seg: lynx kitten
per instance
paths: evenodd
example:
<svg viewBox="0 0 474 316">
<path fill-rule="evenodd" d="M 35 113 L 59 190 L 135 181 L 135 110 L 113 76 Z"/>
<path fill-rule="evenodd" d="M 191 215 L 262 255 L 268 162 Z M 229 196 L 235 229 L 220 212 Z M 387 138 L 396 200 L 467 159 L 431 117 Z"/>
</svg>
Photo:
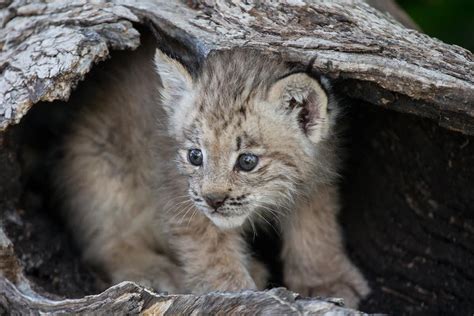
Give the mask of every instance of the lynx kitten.
<svg viewBox="0 0 474 316">
<path fill-rule="evenodd" d="M 153 60 L 142 50 L 134 53 L 110 70 L 88 87 L 73 102 L 81 108 L 64 148 L 64 155 L 56 176 L 57 189 L 62 193 L 64 213 L 87 262 L 102 270 L 112 283 L 130 279 L 161 291 L 202 293 L 218 290 L 230 291 L 259 288 L 265 285 L 266 270 L 251 257 L 242 237 L 252 225 L 267 225 L 266 218 L 274 218 L 279 224 L 283 241 L 282 259 L 284 267 L 284 280 L 289 289 L 306 296 L 318 295 L 343 297 L 349 306 L 355 306 L 369 291 L 366 281 L 345 254 L 337 221 L 338 195 L 334 180 L 337 172 L 338 150 L 334 127 L 338 110 L 327 83 L 289 66 L 275 56 L 242 49 L 222 51 L 210 54 L 195 74 L 191 74 L 182 64 L 157 50 Z"/>
</svg>

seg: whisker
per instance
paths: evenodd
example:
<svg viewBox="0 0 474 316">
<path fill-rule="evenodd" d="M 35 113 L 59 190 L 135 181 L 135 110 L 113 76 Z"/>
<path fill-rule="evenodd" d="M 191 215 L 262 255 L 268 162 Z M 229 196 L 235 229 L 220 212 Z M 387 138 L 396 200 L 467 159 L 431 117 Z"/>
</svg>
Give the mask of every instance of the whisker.
<svg viewBox="0 0 474 316">
<path fill-rule="evenodd" d="M 181 225 L 184 219 L 187 215 L 189 212 L 189 211 L 193 209 L 193 205 L 192 204 L 186 208 L 186 211 L 181 218 L 179 224 Z"/>
<path fill-rule="evenodd" d="M 189 227 L 192 220 L 195 214 L 198 212 L 196 208 L 193 208 L 193 211 L 188 221 L 188 223 L 187 227 Z"/>
<path fill-rule="evenodd" d="M 175 210 L 179 208 L 181 209 L 175 214 L 171 217 L 171 220 L 173 220 L 177 218 L 179 216 L 183 215 L 189 208 L 193 206 L 193 203 L 191 201 L 187 201 L 191 204 L 187 205 L 185 204 L 184 208 L 176 207 L 173 209 Z"/>
<path fill-rule="evenodd" d="M 274 226 L 274 225 L 269 222 L 263 215 L 258 213 L 259 212 L 255 212 L 255 214 L 259 216 L 262 219 L 278 234 L 279 234 L 279 232 Z"/>
<path fill-rule="evenodd" d="M 257 234 L 254 222 L 253 221 L 252 216 L 249 216 L 248 218 L 253 232 L 253 236 L 252 241 L 254 242 L 257 235 Z"/>
</svg>

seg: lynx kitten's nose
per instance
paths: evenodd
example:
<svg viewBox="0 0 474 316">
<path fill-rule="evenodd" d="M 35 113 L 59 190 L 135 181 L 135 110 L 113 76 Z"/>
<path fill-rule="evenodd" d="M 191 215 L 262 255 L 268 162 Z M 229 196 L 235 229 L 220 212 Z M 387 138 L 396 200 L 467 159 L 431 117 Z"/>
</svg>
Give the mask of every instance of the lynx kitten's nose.
<svg viewBox="0 0 474 316">
<path fill-rule="evenodd" d="M 220 194 L 218 193 L 216 194 L 208 194 L 204 196 L 204 199 L 208 205 L 214 209 L 216 209 L 223 205 L 228 196 L 224 194 Z"/>
</svg>

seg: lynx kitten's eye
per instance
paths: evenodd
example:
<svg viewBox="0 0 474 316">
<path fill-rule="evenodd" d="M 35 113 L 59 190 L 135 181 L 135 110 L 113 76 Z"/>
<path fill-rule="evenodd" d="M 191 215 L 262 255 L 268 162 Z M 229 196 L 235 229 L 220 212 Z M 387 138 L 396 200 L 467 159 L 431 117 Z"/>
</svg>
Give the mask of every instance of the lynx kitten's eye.
<svg viewBox="0 0 474 316">
<path fill-rule="evenodd" d="M 202 151 L 198 149 L 190 149 L 188 152 L 188 158 L 189 162 L 193 165 L 198 166 L 202 165 L 203 159 Z"/>
<path fill-rule="evenodd" d="M 240 170 L 248 172 L 254 169 L 258 163 L 258 158 L 256 155 L 250 154 L 241 154 L 238 158 L 237 162 L 237 166 Z"/>
</svg>

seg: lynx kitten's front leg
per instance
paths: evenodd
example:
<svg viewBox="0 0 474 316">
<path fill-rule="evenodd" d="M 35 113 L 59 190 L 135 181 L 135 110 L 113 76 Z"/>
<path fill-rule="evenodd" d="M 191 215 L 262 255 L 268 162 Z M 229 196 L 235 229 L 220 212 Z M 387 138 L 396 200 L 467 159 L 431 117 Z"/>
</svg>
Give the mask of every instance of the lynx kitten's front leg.
<svg viewBox="0 0 474 316">
<path fill-rule="evenodd" d="M 337 193 L 335 189 L 328 186 L 320 187 L 314 199 L 301 205 L 296 210 L 283 229 L 284 237 L 283 259 L 284 263 L 284 281 L 290 289 L 305 296 L 319 296 L 342 297 L 348 307 L 357 307 L 358 303 L 371 291 L 361 273 L 350 261 L 344 251 L 339 227 L 336 219 L 338 207 L 336 198 Z"/>
<path fill-rule="evenodd" d="M 125 237 L 124 239 L 117 237 L 104 243 L 99 247 L 85 248 L 95 253 L 89 253 L 89 261 L 94 265 L 99 267 L 106 272 L 113 285 L 123 281 L 132 281 L 160 292 L 180 293 L 183 292 L 182 285 L 182 280 L 183 274 L 180 267 L 167 256 L 159 253 L 147 247 L 146 242 L 139 235 Z"/>
<path fill-rule="evenodd" d="M 203 294 L 212 291 L 238 291 L 244 289 L 256 289 L 256 285 L 248 270 L 249 262 L 249 258 L 245 255 L 244 242 L 238 231 L 234 230 L 222 230 L 217 227 L 201 214 L 195 214 L 193 221 L 183 220 L 184 224 L 176 223 L 172 224 L 174 236 L 173 244 L 177 250 L 185 272 L 185 283 L 188 290 L 195 294 Z"/>
</svg>

